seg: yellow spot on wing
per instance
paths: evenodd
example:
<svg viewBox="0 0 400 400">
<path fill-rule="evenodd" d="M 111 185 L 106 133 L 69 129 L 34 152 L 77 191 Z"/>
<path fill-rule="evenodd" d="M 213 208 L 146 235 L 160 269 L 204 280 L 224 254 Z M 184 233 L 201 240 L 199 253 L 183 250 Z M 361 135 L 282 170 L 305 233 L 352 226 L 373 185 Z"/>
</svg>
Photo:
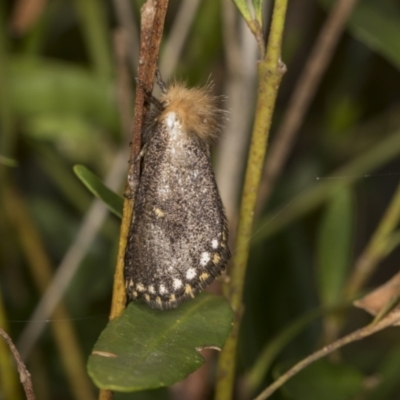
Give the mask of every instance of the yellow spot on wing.
<svg viewBox="0 0 400 400">
<path fill-rule="evenodd" d="M 157 304 L 161 305 L 162 303 L 161 299 L 158 295 L 156 298 L 156 300 Z"/>
<path fill-rule="evenodd" d="M 185 294 L 187 294 L 191 297 L 193 298 L 194 296 L 194 292 L 193 294 L 192 287 L 188 284 L 186 284 L 185 289 Z"/>
<path fill-rule="evenodd" d="M 160 218 L 164 217 L 165 216 L 165 212 L 159 208 L 155 207 L 153 210 L 156 216 Z"/>
<path fill-rule="evenodd" d="M 210 275 L 208 273 L 204 272 L 200 275 L 199 279 L 202 281 L 206 281 L 209 277 Z"/>
<path fill-rule="evenodd" d="M 146 291 L 145 290 L 145 287 L 140 283 L 139 282 L 136 286 L 137 291 L 142 292 Z"/>
<path fill-rule="evenodd" d="M 150 301 L 150 297 L 149 294 L 146 293 L 144 296 L 147 302 L 148 301 L 149 302 Z"/>
<path fill-rule="evenodd" d="M 220 262 L 221 258 L 219 254 L 217 253 L 215 253 L 213 257 L 213 262 L 214 264 L 218 264 Z"/>
<path fill-rule="evenodd" d="M 172 302 L 176 301 L 176 297 L 175 294 L 172 294 L 169 299 L 170 302 Z"/>
</svg>

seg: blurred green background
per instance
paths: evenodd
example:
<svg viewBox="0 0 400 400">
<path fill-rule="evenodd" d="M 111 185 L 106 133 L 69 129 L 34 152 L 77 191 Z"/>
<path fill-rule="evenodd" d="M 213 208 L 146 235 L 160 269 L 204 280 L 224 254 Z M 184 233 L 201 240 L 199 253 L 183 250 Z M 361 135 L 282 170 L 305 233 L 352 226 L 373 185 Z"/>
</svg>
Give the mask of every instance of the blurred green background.
<svg viewBox="0 0 400 400">
<path fill-rule="evenodd" d="M 129 135 L 138 52 L 138 31 L 141 0 L 88 0 L 16 1 L 0 2 L 0 324 L 24 352 L 38 399 L 95 399 L 96 391 L 83 369 L 94 343 L 107 322 L 119 231 L 119 219 L 92 204 L 93 198 L 71 170 L 76 163 L 87 166 L 122 195 L 128 159 Z M 277 352 L 255 385 L 259 390 L 297 360 L 338 336 L 367 324 L 371 318 L 365 312 L 353 308 L 343 294 L 356 260 L 372 236 L 395 192 L 400 175 L 400 3 L 390 0 L 360 0 L 346 27 L 299 132 L 294 147 L 268 202 L 261 204 L 254 231 L 245 292 L 245 312 L 241 330 L 237 398 L 246 398 L 242 382 L 268 345 Z M 230 0 L 170 1 L 160 59 L 160 70 L 166 80 L 176 76 L 191 85 L 204 84 L 211 76 L 217 93 L 226 97 L 222 105 L 230 112 L 221 137 L 213 152 L 217 179 L 234 234 L 255 98 L 257 50 L 254 40 Z M 400 395 L 400 345 L 398 328 L 392 328 L 355 344 L 304 371 L 275 395 L 275 399 L 397 399 Z M 291 95 L 329 9 L 330 1 L 290 0 L 282 58 L 288 69 L 281 84 L 271 138 L 282 121 Z M 35 324 L 35 310 L 54 272 L 63 266 L 72 278 L 62 280 L 67 288 L 61 303 L 35 342 L 29 344 Z M 6 347 L 0 347 L 0 399 L 24 399 L 12 370 Z M 399 253 L 394 244 L 361 291 L 383 284 L 399 270 Z M 118 396 L 125 399 L 190 398 L 180 385 L 171 391 L 166 390 Z M 199 398 L 212 398 L 213 362 L 208 377 Z M 340 315 L 320 311 L 321 307 L 342 307 Z M 269 4 L 266 0 L 265 18 L 268 22 Z"/>
</svg>

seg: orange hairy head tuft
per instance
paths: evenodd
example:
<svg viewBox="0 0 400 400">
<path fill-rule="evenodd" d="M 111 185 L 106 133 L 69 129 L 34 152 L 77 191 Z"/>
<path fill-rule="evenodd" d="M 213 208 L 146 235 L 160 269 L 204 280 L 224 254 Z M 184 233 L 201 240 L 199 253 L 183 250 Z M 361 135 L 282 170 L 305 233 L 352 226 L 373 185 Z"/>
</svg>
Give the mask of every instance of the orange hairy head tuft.
<svg viewBox="0 0 400 400">
<path fill-rule="evenodd" d="M 209 84 L 203 87 L 188 88 L 183 84 L 176 82 L 169 86 L 167 93 L 163 94 L 160 100 L 164 108 L 160 116 L 161 119 L 170 112 L 174 112 L 182 126 L 183 131 L 197 135 L 201 140 L 210 140 L 215 139 L 219 132 L 220 128 L 220 120 L 224 112 L 217 107 L 218 97 L 212 94 L 212 85 Z"/>
</svg>

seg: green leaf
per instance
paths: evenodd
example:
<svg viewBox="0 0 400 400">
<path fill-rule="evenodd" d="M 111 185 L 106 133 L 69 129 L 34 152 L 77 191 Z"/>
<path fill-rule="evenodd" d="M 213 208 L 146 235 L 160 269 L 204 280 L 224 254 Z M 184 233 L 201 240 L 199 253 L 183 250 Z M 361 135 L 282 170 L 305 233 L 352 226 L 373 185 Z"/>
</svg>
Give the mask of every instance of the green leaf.
<svg viewBox="0 0 400 400">
<path fill-rule="evenodd" d="M 30 57 L 13 57 L 9 73 L 11 96 L 11 102 L 16 114 L 26 119 L 40 114 L 71 117 L 84 119 L 108 132 L 119 134 L 119 119 L 114 94 L 113 82 L 100 79 L 89 70 L 74 65 L 53 60 Z"/>
<path fill-rule="evenodd" d="M 233 0 L 235 4 L 245 20 L 248 22 L 253 20 L 249 9 L 247 4 L 246 0 Z"/>
<path fill-rule="evenodd" d="M 117 216 L 121 218 L 122 217 L 123 203 L 123 198 L 112 191 L 105 186 L 100 179 L 84 166 L 80 165 L 76 165 L 73 169 L 76 175 L 89 190 L 93 194 L 104 202 L 111 212 L 112 212 Z"/>
<path fill-rule="evenodd" d="M 253 5 L 255 13 L 255 17 L 259 24 L 262 29 L 263 23 L 262 18 L 263 0 L 252 0 Z"/>
<path fill-rule="evenodd" d="M 283 391 L 287 393 L 291 399 L 298 400 L 346 400 L 354 399 L 357 394 L 362 390 L 363 381 L 363 377 L 355 368 L 342 364 L 332 364 L 325 360 L 321 360 L 312 364 L 296 375 L 283 386 Z"/>
<path fill-rule="evenodd" d="M 400 15 L 396 6 L 389 6 L 388 1 L 384 4 L 380 1 L 362 1 L 357 4 L 349 20 L 349 27 L 354 36 L 364 43 L 369 47 L 384 57 L 395 66 L 400 69 Z M 325 6 L 333 4 L 332 0 L 319 0 Z"/>
<path fill-rule="evenodd" d="M 221 349 L 231 329 L 233 314 L 226 300 L 220 297 L 204 292 L 199 295 L 194 299 L 172 310 L 164 311 L 154 310 L 143 304 L 131 303 L 122 315 L 109 323 L 100 336 L 88 361 L 88 371 L 95 384 L 100 388 L 128 392 L 168 386 L 183 379 L 201 366 L 204 362 L 204 358 L 197 351 L 202 348 L 212 347 Z"/>
<path fill-rule="evenodd" d="M 353 223 L 353 201 L 351 189 L 348 187 L 342 187 L 333 194 L 328 204 L 320 226 L 318 238 L 316 271 L 318 288 L 323 304 L 332 304 L 340 300 L 341 290 L 347 274 L 350 261 L 350 254 Z"/>
</svg>

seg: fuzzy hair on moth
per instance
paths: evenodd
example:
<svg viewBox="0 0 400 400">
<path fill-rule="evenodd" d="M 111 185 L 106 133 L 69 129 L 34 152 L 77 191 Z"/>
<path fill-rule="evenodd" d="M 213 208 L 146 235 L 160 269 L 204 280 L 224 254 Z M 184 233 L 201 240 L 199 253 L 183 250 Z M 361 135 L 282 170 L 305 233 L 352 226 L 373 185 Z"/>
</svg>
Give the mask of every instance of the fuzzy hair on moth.
<svg viewBox="0 0 400 400">
<path fill-rule="evenodd" d="M 143 166 L 138 189 L 135 199 L 135 204 L 125 256 L 125 280 L 128 296 L 131 300 L 142 299 L 152 308 L 163 309 L 175 308 L 182 302 L 193 297 L 207 286 L 223 272 L 230 257 L 227 221 L 211 165 L 210 152 L 210 145 L 219 133 L 219 122 L 224 112 L 217 107 L 218 98 L 212 94 L 212 85 L 194 88 L 176 82 L 166 88 L 164 84 L 159 84 L 163 92 L 159 100 L 153 100 L 156 105 L 151 111 L 143 133 L 145 148 L 143 156 Z"/>
</svg>

